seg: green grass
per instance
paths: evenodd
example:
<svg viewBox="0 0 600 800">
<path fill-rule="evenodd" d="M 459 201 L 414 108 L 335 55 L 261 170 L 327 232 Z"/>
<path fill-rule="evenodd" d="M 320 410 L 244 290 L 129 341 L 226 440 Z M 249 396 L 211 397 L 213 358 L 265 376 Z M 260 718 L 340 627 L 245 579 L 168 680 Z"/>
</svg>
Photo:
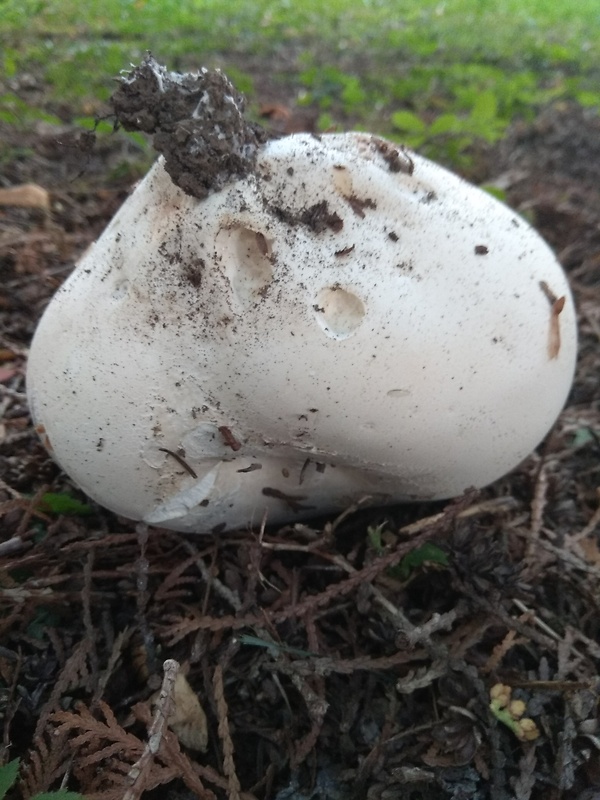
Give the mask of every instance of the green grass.
<svg viewBox="0 0 600 800">
<path fill-rule="evenodd" d="M 328 0 L 253 0 L 224 3 L 220 0 L 107 0 L 98 3 L 67 0 L 0 0 L 0 64 L 8 81 L 0 101 L 0 118 L 29 118 L 10 91 L 10 81 L 25 71 L 42 77 L 47 87 L 44 113 L 51 114 L 66 103 L 80 114 L 94 113 L 113 91 L 113 77 L 150 49 L 158 59 L 177 69 L 203 65 L 222 65 L 251 97 L 265 73 L 290 101 L 316 107 L 321 126 L 364 127 L 395 136 L 443 160 L 457 161 L 478 140 L 494 142 L 516 116 L 531 117 L 540 105 L 556 99 L 574 99 L 585 105 L 600 107 L 600 3 L 596 0 L 417 0 Z"/>
</svg>

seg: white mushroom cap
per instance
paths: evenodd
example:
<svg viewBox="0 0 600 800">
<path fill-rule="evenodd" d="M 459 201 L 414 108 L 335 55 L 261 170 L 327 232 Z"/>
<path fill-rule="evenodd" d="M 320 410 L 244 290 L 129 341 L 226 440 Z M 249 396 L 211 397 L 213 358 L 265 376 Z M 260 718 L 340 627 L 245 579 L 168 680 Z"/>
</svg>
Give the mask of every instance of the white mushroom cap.
<svg viewBox="0 0 600 800">
<path fill-rule="evenodd" d="M 269 524 L 335 510 L 369 494 L 377 502 L 445 498 L 491 482 L 518 464 L 544 437 L 563 406 L 572 381 L 576 351 L 575 311 L 566 278 L 548 247 L 523 219 L 488 195 L 435 164 L 367 134 L 293 135 L 262 146 L 254 172 L 199 201 L 175 187 L 159 160 L 51 302 L 37 330 L 29 360 L 28 389 L 33 416 L 58 464 L 94 499 L 122 515 L 177 530 L 201 532 L 259 524 L 266 511 Z"/>
</svg>

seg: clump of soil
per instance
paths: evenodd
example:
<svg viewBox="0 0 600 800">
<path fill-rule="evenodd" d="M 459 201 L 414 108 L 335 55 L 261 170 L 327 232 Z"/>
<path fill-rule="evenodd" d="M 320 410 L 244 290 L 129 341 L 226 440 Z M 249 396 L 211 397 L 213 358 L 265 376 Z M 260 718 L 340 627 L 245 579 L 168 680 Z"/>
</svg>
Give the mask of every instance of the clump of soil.
<svg viewBox="0 0 600 800">
<path fill-rule="evenodd" d="M 112 96 L 111 101 L 117 122 L 127 130 L 153 134 L 153 147 L 164 156 L 166 170 L 175 184 L 191 195 L 201 199 L 231 180 L 243 177 L 253 170 L 259 144 L 266 140 L 267 134 L 259 127 L 244 119 L 245 100 L 221 71 L 203 68 L 199 72 L 181 74 L 168 71 L 148 55 L 139 67 L 135 68 L 122 79 L 120 87 Z"/>
</svg>

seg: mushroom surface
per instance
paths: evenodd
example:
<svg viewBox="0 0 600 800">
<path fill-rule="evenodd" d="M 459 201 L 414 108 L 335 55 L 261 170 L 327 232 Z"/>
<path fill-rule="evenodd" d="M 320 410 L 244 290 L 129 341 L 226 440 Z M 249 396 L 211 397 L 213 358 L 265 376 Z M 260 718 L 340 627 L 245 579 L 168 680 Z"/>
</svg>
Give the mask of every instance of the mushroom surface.
<svg viewBox="0 0 600 800">
<path fill-rule="evenodd" d="M 367 133 L 314 135 L 298 134 L 259 145 L 254 169 L 200 200 L 174 185 L 160 158 L 52 300 L 40 323 L 29 355 L 28 390 L 33 417 L 48 449 L 64 470 L 95 500 L 124 516 L 181 531 L 209 532 L 261 524 L 264 513 L 272 524 L 340 509 L 368 494 L 377 503 L 446 498 L 489 483 L 516 466 L 544 437 L 562 408 L 572 381 L 576 352 L 575 310 L 566 277 L 547 245 L 517 213 L 436 164 Z"/>
</svg>

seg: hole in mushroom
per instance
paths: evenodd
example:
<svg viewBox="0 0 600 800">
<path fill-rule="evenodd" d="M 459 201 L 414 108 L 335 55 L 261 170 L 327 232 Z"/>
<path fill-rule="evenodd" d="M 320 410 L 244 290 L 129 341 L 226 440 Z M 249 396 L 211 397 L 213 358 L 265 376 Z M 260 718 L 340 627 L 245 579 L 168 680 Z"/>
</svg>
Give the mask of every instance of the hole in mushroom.
<svg viewBox="0 0 600 800">
<path fill-rule="evenodd" d="M 217 251 L 222 258 L 225 274 L 231 285 L 236 298 L 244 308 L 257 302 L 261 292 L 265 290 L 273 279 L 272 250 L 271 243 L 263 233 L 241 226 L 236 226 L 221 229 L 216 238 Z"/>
<path fill-rule="evenodd" d="M 313 306 L 317 321 L 325 333 L 332 338 L 340 340 L 351 336 L 361 324 L 366 313 L 365 307 L 361 299 L 356 295 L 338 286 L 323 288 L 319 293 Z"/>
</svg>

